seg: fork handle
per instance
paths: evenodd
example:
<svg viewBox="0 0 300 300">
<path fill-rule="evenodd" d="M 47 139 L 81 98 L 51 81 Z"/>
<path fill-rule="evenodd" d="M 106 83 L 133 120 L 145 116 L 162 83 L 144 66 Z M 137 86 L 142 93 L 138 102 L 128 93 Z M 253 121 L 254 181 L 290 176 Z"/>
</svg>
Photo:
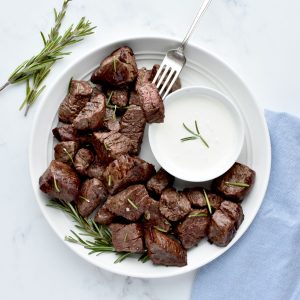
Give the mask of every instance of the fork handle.
<svg viewBox="0 0 300 300">
<path fill-rule="evenodd" d="M 200 18 L 204 13 L 208 7 L 212 0 L 204 0 L 195 18 L 186 35 L 181 44 L 180 48 L 184 49 L 188 41 L 196 26 Z"/>
</svg>

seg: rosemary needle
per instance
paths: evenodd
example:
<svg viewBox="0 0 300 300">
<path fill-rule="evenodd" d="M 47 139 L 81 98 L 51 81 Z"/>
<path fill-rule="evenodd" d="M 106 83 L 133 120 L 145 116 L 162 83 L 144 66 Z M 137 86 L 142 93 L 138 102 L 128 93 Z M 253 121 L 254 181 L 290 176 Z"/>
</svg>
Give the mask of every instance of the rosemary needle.
<svg viewBox="0 0 300 300">
<path fill-rule="evenodd" d="M 207 217 L 207 214 L 205 213 L 193 213 L 195 214 L 191 214 L 188 216 L 189 218 L 194 217 Z"/>
<path fill-rule="evenodd" d="M 230 182 L 226 181 L 225 184 L 229 186 L 244 187 L 249 187 L 250 185 L 245 183 L 239 182 Z"/>
<path fill-rule="evenodd" d="M 208 207 L 209 213 L 212 214 L 212 212 L 211 205 L 206 192 L 204 188 L 203 191 L 203 193 Z"/>
<path fill-rule="evenodd" d="M 127 200 L 131 206 L 137 210 L 138 210 L 138 206 L 129 198 Z"/>
</svg>

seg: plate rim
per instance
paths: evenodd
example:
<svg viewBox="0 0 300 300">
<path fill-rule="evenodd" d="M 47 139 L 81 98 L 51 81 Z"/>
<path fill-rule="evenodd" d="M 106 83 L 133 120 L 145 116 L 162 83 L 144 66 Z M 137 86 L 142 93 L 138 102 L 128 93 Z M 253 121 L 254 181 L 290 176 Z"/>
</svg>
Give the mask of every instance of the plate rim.
<svg viewBox="0 0 300 300">
<path fill-rule="evenodd" d="M 167 278 L 184 274 L 185 273 L 197 270 L 203 266 L 193 266 L 187 269 L 177 268 L 172 273 L 160 275 L 158 274 L 145 274 L 135 271 L 134 274 L 127 271 L 119 270 L 115 270 L 106 265 L 99 266 L 90 261 L 83 253 L 75 251 L 71 244 L 67 243 L 55 227 L 45 210 L 46 205 L 39 201 L 38 189 L 36 188 L 34 180 L 33 172 L 32 154 L 34 146 L 34 138 L 40 114 L 43 108 L 43 106 L 52 90 L 65 75 L 77 64 L 89 56 L 91 56 L 104 47 L 112 47 L 117 44 L 129 44 L 133 42 L 149 40 L 163 41 L 171 44 L 180 43 L 179 39 L 166 35 L 167 36 L 159 35 L 142 35 L 144 36 L 132 37 L 133 36 L 126 37 L 112 41 L 101 43 L 90 50 L 84 53 L 68 64 L 65 68 L 61 70 L 59 75 L 49 84 L 47 90 L 38 104 L 32 124 L 29 142 L 28 151 L 29 170 L 31 182 L 36 202 L 37 202 L 41 211 L 47 222 L 61 241 L 71 249 L 74 253 L 95 266 L 110 272 L 125 276 L 129 276 L 139 278 Z M 189 42 L 189 45 L 199 51 L 200 51 L 209 56 L 228 69 L 235 77 L 239 79 L 241 85 L 253 100 L 253 104 L 258 112 L 263 125 L 263 135 L 265 136 L 266 146 L 268 157 L 266 157 L 268 169 L 266 171 L 267 175 L 265 179 L 264 189 L 261 191 L 262 199 L 253 217 L 250 218 L 248 226 L 243 233 L 238 239 L 231 242 L 222 253 L 212 257 L 205 265 L 209 263 L 229 250 L 248 230 L 255 218 L 263 202 L 268 186 L 271 168 L 271 144 L 270 137 L 265 117 L 262 109 L 258 104 L 253 94 L 243 80 L 224 60 L 214 53 L 202 47 L 197 43 Z"/>
</svg>

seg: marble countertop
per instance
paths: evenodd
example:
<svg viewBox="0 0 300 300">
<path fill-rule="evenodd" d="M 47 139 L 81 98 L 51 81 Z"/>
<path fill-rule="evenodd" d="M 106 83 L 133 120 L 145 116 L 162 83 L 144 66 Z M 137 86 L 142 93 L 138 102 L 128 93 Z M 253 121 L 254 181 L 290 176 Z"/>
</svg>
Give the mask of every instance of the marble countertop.
<svg viewBox="0 0 300 300">
<path fill-rule="evenodd" d="M 175 299 L 189 299 L 194 273 L 167 279 L 151 280 L 137 279 L 115 275 L 92 266 L 78 257 L 58 239 L 43 217 L 34 198 L 28 170 L 28 142 L 36 109 L 34 105 L 26 119 L 18 109 L 24 96 L 24 85 L 17 85 L 6 89 L 0 96 L 0 117 L 1 196 L 3 212 L 0 221 L 2 232 L 1 238 L 0 277 L 2 299 L 102 299 L 150 299 L 154 300 Z M 283 1 L 261 0 L 223 0 L 214 2 L 192 37 L 193 42 L 219 56 L 229 64 L 244 80 L 256 98 L 261 107 L 279 111 L 286 111 L 300 116 L 300 91 L 299 76 L 300 30 L 298 14 L 300 7 L 300 1 L 291 0 L 288 5 Z M 145 1 L 131 0 L 100 1 L 96 0 L 73 0 L 70 4 L 65 24 L 75 22 L 82 16 L 86 16 L 98 27 L 96 33 L 72 49 L 73 54 L 56 64 L 47 80 L 48 86 L 58 74 L 89 49 L 126 37 L 163 35 L 171 37 L 183 38 L 201 1 L 193 0 L 180 1 L 160 0 Z M 20 62 L 34 54 L 41 46 L 39 31 L 47 32 L 53 23 L 52 9 L 61 5 L 61 0 L 46 1 L 30 0 L 25 1 L 11 0 L 2 3 L 0 13 L 0 41 L 1 49 L 0 64 L 1 68 L 0 81 L 4 83 L 10 73 Z"/>
</svg>

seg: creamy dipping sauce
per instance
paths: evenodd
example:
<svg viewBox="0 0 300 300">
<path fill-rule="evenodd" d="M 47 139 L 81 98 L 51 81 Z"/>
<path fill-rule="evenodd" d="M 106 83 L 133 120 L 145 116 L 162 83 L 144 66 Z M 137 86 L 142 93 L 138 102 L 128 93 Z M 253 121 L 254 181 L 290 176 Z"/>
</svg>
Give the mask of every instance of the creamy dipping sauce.
<svg viewBox="0 0 300 300">
<path fill-rule="evenodd" d="M 199 94 L 185 93 L 184 96 L 179 96 L 165 100 L 165 118 L 164 123 L 151 125 L 149 132 L 151 147 L 159 163 L 169 172 L 175 176 L 182 179 L 192 181 L 203 181 L 211 179 L 224 173 L 236 160 L 240 152 L 243 140 L 243 128 L 239 114 L 228 100 L 217 98 L 206 93 Z M 194 136 L 184 128 L 183 123 L 190 129 L 196 133 L 195 122 L 196 120 L 200 134 L 207 143 L 208 147 L 198 138 L 185 141 L 181 141 L 182 138 Z"/>
</svg>

